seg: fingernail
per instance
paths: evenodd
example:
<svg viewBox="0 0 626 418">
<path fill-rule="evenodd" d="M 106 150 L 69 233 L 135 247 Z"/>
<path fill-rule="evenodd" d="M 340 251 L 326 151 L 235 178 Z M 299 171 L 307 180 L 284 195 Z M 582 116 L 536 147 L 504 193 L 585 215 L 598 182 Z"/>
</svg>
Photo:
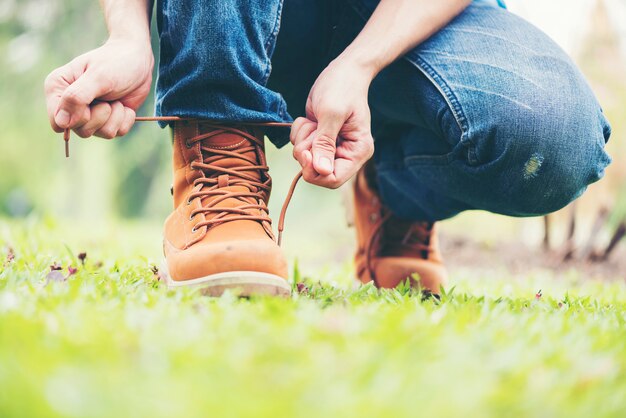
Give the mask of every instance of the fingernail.
<svg viewBox="0 0 626 418">
<path fill-rule="evenodd" d="M 70 122 L 71 117 L 69 113 L 68 112 L 64 110 L 60 110 L 55 117 L 55 122 L 62 128 L 64 128 L 68 126 Z"/>
<path fill-rule="evenodd" d="M 318 162 L 319 166 L 320 169 L 331 172 L 332 170 L 332 165 L 330 159 L 329 159 L 326 157 L 321 157 Z"/>
</svg>

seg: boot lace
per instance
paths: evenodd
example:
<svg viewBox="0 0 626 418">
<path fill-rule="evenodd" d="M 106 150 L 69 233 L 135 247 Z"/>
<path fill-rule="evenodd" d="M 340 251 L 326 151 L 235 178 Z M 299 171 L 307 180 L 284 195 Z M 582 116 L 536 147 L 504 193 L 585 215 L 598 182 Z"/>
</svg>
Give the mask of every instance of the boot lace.
<svg viewBox="0 0 626 418">
<path fill-rule="evenodd" d="M 204 226 L 211 227 L 224 222 L 238 220 L 250 220 L 260 222 L 268 233 L 273 237 L 268 207 L 264 203 L 269 196 L 271 188 L 271 179 L 268 172 L 269 168 L 266 164 L 258 165 L 256 159 L 243 154 L 253 151 L 257 156 L 264 146 L 262 142 L 254 136 L 242 130 L 227 126 L 206 123 L 210 127 L 214 127 L 213 131 L 190 138 L 185 145 L 189 147 L 217 135 L 227 132 L 241 136 L 250 141 L 252 145 L 233 151 L 208 147 L 201 144 L 202 161 L 191 162 L 191 168 L 202 172 L 204 176 L 195 180 L 193 186 L 201 186 L 188 197 L 188 205 L 195 198 L 205 199 L 209 197 L 215 197 L 211 201 L 191 213 L 191 218 L 200 213 L 216 215 L 195 225 L 194 231 Z M 297 184 L 302 176 L 301 170 L 294 178 L 282 207 L 279 219 L 277 244 L 281 245 L 286 213 Z M 163 122 L 186 121 L 198 121 L 197 119 L 168 116 L 159 117 L 136 117 L 135 122 L 154 121 Z M 290 127 L 292 123 L 267 122 L 269 123 L 250 123 L 246 126 L 277 127 Z M 243 205 L 235 208 L 215 206 L 221 202 L 232 198 L 242 201 Z M 241 166 L 223 167 L 216 163 L 226 158 L 242 160 Z M 245 186 L 249 191 L 236 191 L 220 189 L 220 183 L 224 179 L 229 186 Z M 66 157 L 69 157 L 70 129 L 65 129 L 63 135 Z M 261 173 L 260 181 L 252 173 Z"/>
<path fill-rule="evenodd" d="M 256 137 L 244 131 L 235 128 L 216 125 L 207 125 L 213 131 L 187 139 L 185 145 L 190 148 L 200 141 L 202 160 L 191 162 L 191 168 L 202 172 L 204 176 L 194 180 L 193 187 L 200 186 L 197 191 L 190 194 L 186 203 L 190 204 L 193 199 L 200 198 L 203 203 L 206 198 L 213 198 L 199 208 L 191 211 L 190 218 L 202 213 L 206 215 L 215 214 L 210 218 L 196 224 L 193 228 L 198 229 L 205 226 L 212 227 L 227 221 L 244 220 L 260 221 L 272 236 L 270 228 L 266 225 L 271 224 L 268 209 L 264 202 L 269 195 L 271 188 L 271 179 L 268 173 L 269 167 L 265 164 L 261 165 L 257 164 L 257 158 L 246 155 L 251 152 L 256 156 L 263 145 Z M 236 152 L 225 149 L 213 148 L 203 145 L 203 141 L 224 133 L 233 133 L 250 141 L 252 145 L 238 148 Z M 237 199 L 244 204 L 237 207 L 215 207 L 226 199 Z M 224 159 L 237 159 L 242 161 L 241 165 L 226 168 L 217 164 Z M 222 188 L 220 184 L 224 179 L 228 186 L 244 186 L 247 191 L 235 191 Z M 260 173 L 261 181 L 253 174 Z"/>
</svg>

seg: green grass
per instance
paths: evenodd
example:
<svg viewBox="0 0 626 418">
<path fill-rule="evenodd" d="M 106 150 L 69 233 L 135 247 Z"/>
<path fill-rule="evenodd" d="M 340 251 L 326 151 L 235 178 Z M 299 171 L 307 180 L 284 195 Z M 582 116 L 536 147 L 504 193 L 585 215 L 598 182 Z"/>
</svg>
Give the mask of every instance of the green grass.
<svg viewBox="0 0 626 418">
<path fill-rule="evenodd" d="M 143 246 L 141 228 L 124 227 L 121 235 L 101 231 L 89 240 L 75 238 L 89 236 L 86 228 L 74 228 L 74 236 L 65 236 L 67 229 L 49 220 L 0 223 L 0 417 L 283 417 L 546 416 L 582 417 L 625 416 L 626 410 L 626 284 L 589 282 L 574 272 L 564 279 L 555 280 L 550 273 L 533 273 L 523 280 L 457 273 L 442 300 L 424 300 L 412 290 L 378 291 L 370 286 L 353 288 L 348 267 L 318 275 L 313 272 L 295 272 L 295 282 L 307 284 L 306 291 L 286 300 L 268 298 L 240 300 L 228 295 L 214 300 L 189 291 L 167 291 L 150 269 L 157 261 L 137 255 L 154 251 Z M 76 265 L 79 271 L 65 282 L 47 281 L 49 264 Z M 88 255 L 84 267 L 75 254 L 87 248 Z M 135 245 L 118 237 L 140 237 Z M 15 257 L 10 261 L 6 258 L 11 247 Z"/>
</svg>

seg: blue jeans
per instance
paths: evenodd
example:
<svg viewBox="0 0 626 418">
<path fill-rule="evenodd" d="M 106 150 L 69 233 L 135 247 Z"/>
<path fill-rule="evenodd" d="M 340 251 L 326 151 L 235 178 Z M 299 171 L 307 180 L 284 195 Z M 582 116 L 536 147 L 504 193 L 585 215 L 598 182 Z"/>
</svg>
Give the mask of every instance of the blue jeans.
<svg viewBox="0 0 626 418">
<path fill-rule="evenodd" d="M 588 185 L 600 179 L 611 158 L 603 151 L 611 129 L 587 82 L 568 56 L 541 31 L 517 16 L 491 4 L 476 1 L 446 27 L 381 72 L 372 83 L 369 94 L 375 150 L 374 158 L 381 198 L 397 216 L 410 220 L 442 220 L 465 210 L 478 209 L 514 216 L 542 215 L 560 209 L 582 194 Z M 376 6 L 378 0 L 283 0 L 213 0 L 159 0 L 158 12 L 161 52 L 157 93 L 157 113 L 235 122 L 287 121 L 303 113 L 308 92 L 320 71 L 355 38 Z M 287 131 L 275 130 L 267 134 L 279 148 L 288 141 Z"/>
</svg>

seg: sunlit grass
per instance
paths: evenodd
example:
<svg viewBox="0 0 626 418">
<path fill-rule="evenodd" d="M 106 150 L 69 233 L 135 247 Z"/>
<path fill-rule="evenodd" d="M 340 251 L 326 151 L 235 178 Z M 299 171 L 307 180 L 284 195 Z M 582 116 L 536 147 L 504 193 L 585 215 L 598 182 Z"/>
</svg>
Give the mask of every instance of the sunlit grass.
<svg viewBox="0 0 626 418">
<path fill-rule="evenodd" d="M 237 299 L 228 294 L 218 299 L 205 298 L 191 291 L 167 291 L 152 270 L 155 260 L 139 256 L 141 246 L 109 236 L 73 249 L 75 239 L 68 235 L 63 246 L 55 222 L 39 220 L 15 226 L 3 221 L 0 232 L 0 417 L 262 417 L 557 416 L 578 417 L 623 416 L 626 406 L 626 286 L 622 283 L 589 282 L 573 272 L 569 278 L 554 281 L 548 273 L 531 275 L 522 281 L 500 276 L 457 275 L 441 299 L 422 300 L 421 294 L 408 288 L 381 292 L 370 286 L 354 287 L 348 269 L 327 271 L 322 277 L 293 269 L 294 296 L 290 299 Z M 61 276 L 67 276 L 69 264 L 79 269 L 65 281 L 48 277 L 52 263 L 62 265 Z M 77 255 L 87 247 L 84 266 Z M 141 229 L 128 227 L 129 236 Z"/>
</svg>

